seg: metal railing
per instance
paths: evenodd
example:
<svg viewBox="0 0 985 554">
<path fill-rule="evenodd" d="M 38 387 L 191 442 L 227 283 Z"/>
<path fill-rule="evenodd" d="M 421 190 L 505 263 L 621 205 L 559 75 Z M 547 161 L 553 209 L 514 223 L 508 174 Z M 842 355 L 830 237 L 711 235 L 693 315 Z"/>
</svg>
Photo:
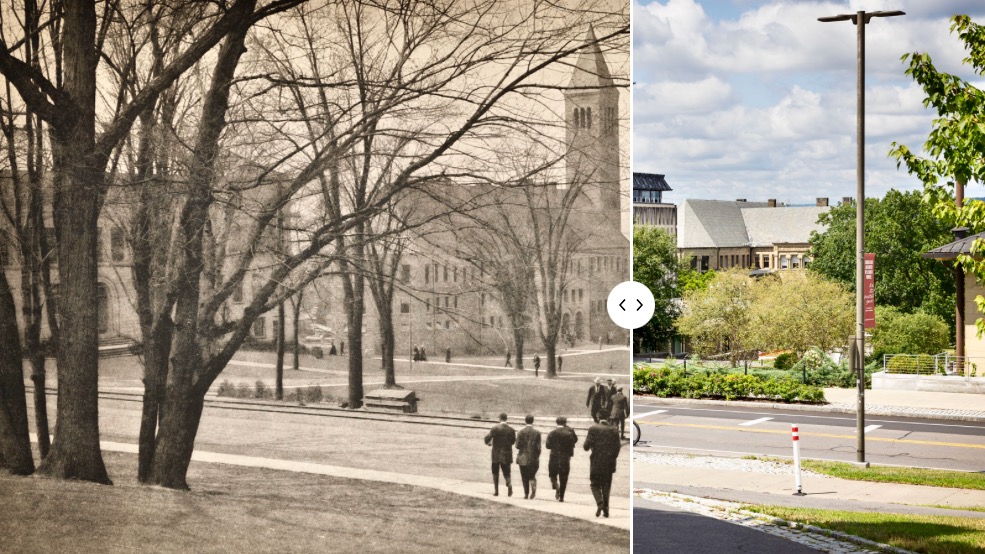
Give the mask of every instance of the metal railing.
<svg viewBox="0 0 985 554">
<path fill-rule="evenodd" d="M 904 354 L 884 355 L 883 364 L 883 370 L 890 374 L 939 375 L 968 376 L 982 376 L 978 367 L 985 369 L 985 358 L 977 357 L 957 356 L 945 353 L 934 355 L 923 354 L 919 355 Z"/>
</svg>

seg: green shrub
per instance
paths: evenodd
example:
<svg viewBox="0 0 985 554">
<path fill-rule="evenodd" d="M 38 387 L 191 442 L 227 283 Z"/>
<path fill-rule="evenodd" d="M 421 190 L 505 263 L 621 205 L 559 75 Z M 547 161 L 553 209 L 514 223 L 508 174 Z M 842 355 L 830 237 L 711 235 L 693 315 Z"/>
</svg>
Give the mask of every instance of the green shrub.
<svg viewBox="0 0 985 554">
<path fill-rule="evenodd" d="M 306 402 L 313 403 L 322 402 L 324 395 L 323 391 L 320 385 L 310 385 L 304 390 L 304 395 Z M 300 387 L 298 390 L 301 391 Z"/>
<path fill-rule="evenodd" d="M 768 377 L 752 374 L 729 373 L 716 371 L 696 372 L 684 374 L 683 370 L 665 367 L 656 368 L 644 366 L 634 368 L 634 391 L 653 394 L 659 397 L 707 398 L 719 398 L 727 400 L 758 399 L 788 402 L 808 402 L 815 403 L 824 402 L 823 390 L 816 386 L 800 383 L 793 379 Z"/>
<path fill-rule="evenodd" d="M 255 384 L 254 392 L 253 397 L 259 399 L 273 398 L 273 392 L 267 387 L 263 381 L 257 380 Z"/>
<path fill-rule="evenodd" d="M 774 368 L 780 370 L 786 370 L 792 368 L 798 360 L 796 353 L 788 352 L 777 356 L 774 362 Z"/>
<path fill-rule="evenodd" d="M 224 380 L 219 386 L 217 390 L 217 396 L 222 397 L 236 397 L 237 393 L 235 385 L 229 380 Z"/>
<path fill-rule="evenodd" d="M 245 383 L 240 383 L 236 389 L 236 397 L 241 398 L 251 398 L 253 395 L 253 390 Z"/>
</svg>

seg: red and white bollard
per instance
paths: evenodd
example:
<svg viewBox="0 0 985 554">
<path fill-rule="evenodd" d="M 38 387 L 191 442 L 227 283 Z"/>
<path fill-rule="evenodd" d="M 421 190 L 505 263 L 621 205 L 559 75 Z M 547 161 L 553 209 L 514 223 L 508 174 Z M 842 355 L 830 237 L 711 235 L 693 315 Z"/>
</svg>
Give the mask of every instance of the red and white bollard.
<svg viewBox="0 0 985 554">
<path fill-rule="evenodd" d="M 791 424 L 793 449 L 794 467 L 795 481 L 797 492 L 793 495 L 800 496 L 806 495 L 802 492 L 801 469 L 800 464 L 799 441 L 799 430 L 797 424 Z"/>
</svg>

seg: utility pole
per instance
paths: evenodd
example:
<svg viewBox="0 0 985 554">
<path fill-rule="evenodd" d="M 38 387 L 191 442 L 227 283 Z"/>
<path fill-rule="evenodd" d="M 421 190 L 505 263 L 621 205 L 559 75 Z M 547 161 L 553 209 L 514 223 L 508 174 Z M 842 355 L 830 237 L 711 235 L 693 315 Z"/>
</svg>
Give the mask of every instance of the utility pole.
<svg viewBox="0 0 985 554">
<path fill-rule="evenodd" d="M 856 204 L 856 332 L 850 348 L 849 369 L 855 371 L 857 379 L 857 462 L 868 465 L 865 459 L 864 416 L 864 392 L 865 388 L 864 349 L 865 333 L 863 316 L 864 312 L 864 181 L 865 91 L 865 27 L 873 17 L 889 17 L 906 15 L 901 11 L 879 11 L 871 12 L 859 11 L 854 14 L 842 14 L 834 16 L 817 18 L 822 22 L 850 21 L 857 26 L 857 181 Z"/>
</svg>

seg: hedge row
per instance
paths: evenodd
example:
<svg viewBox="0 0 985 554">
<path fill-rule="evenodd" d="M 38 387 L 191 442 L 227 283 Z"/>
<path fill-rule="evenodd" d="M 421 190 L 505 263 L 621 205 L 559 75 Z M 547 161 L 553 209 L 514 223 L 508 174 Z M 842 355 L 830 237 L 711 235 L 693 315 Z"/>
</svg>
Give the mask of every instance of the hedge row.
<svg viewBox="0 0 985 554">
<path fill-rule="evenodd" d="M 754 375 L 691 372 L 687 373 L 680 369 L 664 367 L 657 368 L 642 366 L 634 369 L 633 382 L 634 391 L 641 393 L 649 393 L 661 397 L 706 398 L 719 398 L 727 400 L 767 400 L 787 402 L 820 403 L 825 401 L 823 390 L 816 386 L 803 384 L 788 378 L 777 378 Z"/>
</svg>

